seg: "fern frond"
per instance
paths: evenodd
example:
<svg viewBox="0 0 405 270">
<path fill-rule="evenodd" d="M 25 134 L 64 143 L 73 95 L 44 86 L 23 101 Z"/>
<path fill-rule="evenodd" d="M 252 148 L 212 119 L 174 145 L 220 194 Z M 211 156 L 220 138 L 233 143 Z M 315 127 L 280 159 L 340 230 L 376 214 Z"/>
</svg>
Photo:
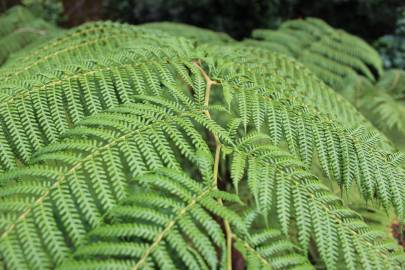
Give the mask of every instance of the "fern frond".
<svg viewBox="0 0 405 270">
<path fill-rule="evenodd" d="M 235 213 L 220 205 L 217 198 L 226 199 L 222 194 L 214 192 L 216 186 L 205 186 L 183 174 L 173 170 L 163 169 L 154 173 L 138 177 L 136 181 L 147 189 L 136 188 L 130 192 L 125 200 L 109 212 L 111 222 L 106 222 L 89 232 L 87 242 L 76 250 L 71 261 L 67 262 L 57 269 L 105 269 L 114 266 L 124 269 L 218 269 L 224 263 L 223 258 L 225 254 L 225 236 L 220 226 L 212 215 L 230 220 L 241 227 L 243 223 L 240 217 Z"/>
<path fill-rule="evenodd" d="M 261 29 L 255 30 L 252 35 L 255 39 L 263 40 L 262 43 L 269 43 L 269 45 L 264 45 L 285 54 L 285 49 L 277 49 L 283 47 L 287 49 L 289 55 L 295 58 L 306 65 L 325 82 L 334 88 L 338 89 L 343 87 L 343 79 L 357 74 L 364 76 L 373 82 L 382 72 L 382 62 L 377 52 L 360 39 L 347 33 L 342 30 L 335 30 L 320 19 L 310 18 L 303 20 L 293 20 L 283 23 L 278 30 L 274 31 Z"/>
<path fill-rule="evenodd" d="M 84 66 L 79 69 L 71 70 L 65 70 L 59 74 L 53 74 L 41 82 L 34 80 L 31 85 L 20 91 L 16 90 L 15 94 L 3 99 L 0 109 L 0 120 L 2 127 L 0 138 L 9 142 L 3 144 L 2 154 L 3 158 L 2 167 L 6 170 L 14 167 L 17 160 L 24 163 L 28 162 L 33 152 L 37 150 L 42 146 L 56 141 L 65 130 L 85 117 L 104 110 L 120 103 L 127 103 L 134 100 L 134 96 L 140 94 L 161 95 L 171 89 L 177 89 L 173 85 L 176 80 L 177 72 L 164 63 L 168 57 L 179 66 L 186 68 L 184 61 L 176 57 L 177 49 L 166 52 L 162 49 L 153 49 L 124 53 L 118 59 L 114 58 L 113 63 L 106 61 L 93 62 L 89 67 Z M 193 77 L 202 76 L 194 73 Z M 152 82 L 156 87 L 150 87 Z"/>
<path fill-rule="evenodd" d="M 128 178 L 146 173 L 165 166 L 179 169 L 180 163 L 186 160 L 195 162 L 196 151 L 208 152 L 208 147 L 184 111 L 167 109 L 147 104 L 121 106 L 108 112 L 86 119 L 75 128 L 66 133 L 62 141 L 44 148 L 34 156 L 35 163 L 29 167 L 2 174 L 0 181 L 2 185 L 1 194 L 1 240 L 0 245 L 2 253 L 7 259 L 6 263 L 10 268 L 25 269 L 31 267 L 43 269 L 59 263 L 68 254 L 70 246 L 79 246 L 86 232 L 98 225 L 103 215 L 117 204 L 125 195 Z M 20 241 L 21 237 L 35 244 L 39 239 L 41 244 L 29 246 Z M 184 158 L 181 162 L 175 153 L 179 153 Z M 22 250 L 20 255 L 15 250 Z M 51 209 L 57 209 L 56 213 Z"/>
<path fill-rule="evenodd" d="M 235 242 L 235 246 L 242 254 L 245 260 L 246 269 L 315 269 L 306 257 L 302 254 L 302 250 L 282 234 L 279 230 L 272 228 L 261 228 L 262 226 L 257 226 L 261 229 L 253 228 L 258 225 L 252 223 L 258 220 L 259 215 L 257 211 L 248 211 L 245 217 L 245 224 L 249 231 L 249 236 L 239 235 L 234 235 Z"/>
<path fill-rule="evenodd" d="M 395 206 L 398 215 L 402 220 L 405 216 L 404 199 L 394 194 L 400 194 L 403 187 L 404 170 L 388 161 L 388 153 L 379 149 L 378 145 L 379 137 L 376 133 L 372 133 L 360 128 L 354 130 L 346 129 L 337 123 L 332 121 L 329 117 L 313 109 L 308 105 L 303 105 L 290 99 L 278 99 L 273 95 L 254 89 L 232 84 L 234 105 L 232 112 L 244 121 L 244 126 L 248 125 L 252 129 L 267 133 L 272 135 L 271 140 L 277 134 L 277 141 L 283 139 L 287 144 L 289 151 L 304 161 L 310 167 L 316 154 L 323 171 L 329 179 L 334 179 L 348 191 L 353 183 L 357 183 L 363 195 L 367 199 L 379 198 L 386 207 L 388 201 Z M 248 96 L 257 98 L 258 106 L 246 99 Z M 258 118 L 263 119 L 266 124 L 262 127 L 256 124 Z M 260 112 L 257 116 L 256 108 L 260 107 Z M 262 95 L 254 95 L 255 91 Z M 245 107 L 237 106 L 244 103 Z M 297 130 L 297 126 L 302 127 Z"/>
<path fill-rule="evenodd" d="M 364 268 L 377 268 L 383 265 L 391 268 L 401 262 L 396 262 L 397 256 L 403 252 L 397 248 L 396 255 L 392 253 L 391 246 L 385 246 L 383 239 L 383 234 L 370 230 L 356 213 L 344 207 L 339 198 L 334 196 L 327 187 L 321 184 L 316 177 L 306 170 L 304 164 L 289 154 L 279 148 L 272 145 L 269 137 L 261 134 L 252 134 L 242 139 L 234 150 L 230 161 L 240 163 L 239 158 L 242 154 L 247 161 L 244 169 L 249 188 L 258 203 L 258 208 L 261 213 L 269 212 L 274 206 L 277 213 L 277 219 L 284 234 L 288 235 L 293 216 L 297 226 L 300 245 L 306 249 L 312 237 L 315 242 L 319 252 L 328 269 L 335 269 L 338 264 L 337 258 L 343 255 L 345 264 L 348 269 L 356 269 L 360 266 Z M 249 182 L 252 176 L 256 179 L 254 186 Z M 266 200 L 262 199 L 266 194 Z"/>
</svg>

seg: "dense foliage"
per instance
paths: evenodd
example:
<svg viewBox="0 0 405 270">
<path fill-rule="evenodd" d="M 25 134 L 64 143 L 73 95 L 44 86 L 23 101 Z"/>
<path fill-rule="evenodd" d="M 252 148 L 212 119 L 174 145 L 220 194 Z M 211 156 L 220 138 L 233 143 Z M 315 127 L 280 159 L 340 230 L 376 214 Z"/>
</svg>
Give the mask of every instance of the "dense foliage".
<svg viewBox="0 0 405 270">
<path fill-rule="evenodd" d="M 403 269 L 405 261 L 403 251 L 387 231 L 369 222 L 377 217 L 364 215 L 361 208 L 381 209 L 392 214 L 401 222 L 405 222 L 405 182 L 404 155 L 349 102 L 333 90 L 299 61 L 269 49 L 246 42 L 236 42 L 225 35 L 185 25 L 165 23 L 136 26 L 107 22 L 98 22 L 83 25 L 65 32 L 55 29 L 55 38 L 14 51 L 0 69 L 0 265 L 5 269 L 229 269 L 234 266 L 251 269 Z M 359 76 L 371 81 L 380 80 L 379 62 L 372 55 L 370 74 L 361 69 Z"/>
<path fill-rule="evenodd" d="M 321 20 L 313 18 L 308 18 L 304 20 L 294 20 L 283 23 L 277 30 L 259 29 L 252 32 L 252 39 L 244 40 L 244 44 L 279 52 L 294 58 L 304 64 L 322 80 L 349 100 L 378 127 L 400 145 L 404 145 L 405 129 L 403 118 L 405 114 L 404 83 L 405 72 L 400 70 L 392 70 L 384 71 L 382 60 L 376 51 L 364 41 L 342 30 L 333 28 Z"/>
<path fill-rule="evenodd" d="M 293 20 L 285 22 L 276 30 L 258 29 L 252 32 L 252 37 L 258 40 L 262 40 L 265 42 L 254 42 L 254 40 L 248 40 L 247 43 L 256 46 L 263 46 L 271 50 L 286 54 L 302 62 L 323 80 L 332 87 L 336 88 L 340 88 L 344 87 L 346 78 L 354 77 L 358 74 L 372 81 L 376 80 L 382 72 L 382 63 L 378 53 L 362 40 L 341 30 L 336 30 L 321 20 L 313 18 L 308 18 L 304 20 Z"/>
</svg>

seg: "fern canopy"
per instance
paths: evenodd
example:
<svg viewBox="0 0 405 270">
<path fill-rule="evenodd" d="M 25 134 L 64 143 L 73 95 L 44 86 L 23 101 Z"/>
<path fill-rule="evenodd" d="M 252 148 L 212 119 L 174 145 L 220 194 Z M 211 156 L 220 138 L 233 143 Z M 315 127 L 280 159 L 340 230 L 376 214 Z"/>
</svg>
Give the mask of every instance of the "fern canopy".
<svg viewBox="0 0 405 270">
<path fill-rule="evenodd" d="M 313 261 L 330 269 L 400 269 L 404 262 L 403 251 L 382 232 L 372 229 L 324 183 L 337 183 L 342 193 L 358 191 L 362 200 L 380 204 L 387 210 L 393 209 L 400 220 L 405 220 L 404 176 L 401 155 L 350 103 L 338 95 L 302 65 L 289 58 L 270 51 L 236 43 L 213 33 L 211 37 L 204 30 L 189 39 L 182 25 L 157 25 L 131 26 L 108 22 L 96 22 L 72 29 L 49 41 L 20 51 L 0 69 L 0 246 L 1 262 L 6 269 L 230 269 L 236 249 L 248 269 L 314 269 Z"/>
</svg>

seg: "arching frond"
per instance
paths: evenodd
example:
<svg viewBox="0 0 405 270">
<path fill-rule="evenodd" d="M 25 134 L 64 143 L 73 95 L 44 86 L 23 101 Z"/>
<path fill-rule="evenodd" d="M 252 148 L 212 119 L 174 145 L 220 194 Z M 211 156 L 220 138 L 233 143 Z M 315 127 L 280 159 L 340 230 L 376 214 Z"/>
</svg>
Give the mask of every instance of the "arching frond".
<svg viewBox="0 0 405 270">
<path fill-rule="evenodd" d="M 178 58 L 178 50 L 171 50 L 166 53 L 164 50 L 150 50 L 144 49 L 141 55 L 137 50 L 129 51 L 109 60 L 90 63 L 86 66 L 62 70 L 58 73 L 48 74 L 50 77 L 41 78 L 40 82 L 36 79 L 29 85 L 29 81 L 25 81 L 26 86 L 22 89 L 14 87 L 16 93 L 4 98 L 0 107 L 0 120 L 2 127 L 0 134 L 0 140 L 5 142 L 1 150 L 1 161 L 3 170 L 15 167 L 17 161 L 27 163 L 31 157 L 33 152 L 50 142 L 55 142 L 65 130 L 85 117 L 104 110 L 118 104 L 130 102 L 137 95 L 148 94 L 158 96 L 170 92 L 175 95 L 175 83 L 177 74 L 184 71 L 187 67 L 183 64 L 184 60 Z M 178 68 L 173 70 L 164 61 L 170 58 Z M 187 97 L 183 96 L 179 99 L 185 101 Z M 201 76 L 197 73 L 193 76 Z"/>
<path fill-rule="evenodd" d="M 384 233 L 374 231 L 369 229 L 356 213 L 344 207 L 339 198 L 333 195 L 328 188 L 319 182 L 316 177 L 306 170 L 304 164 L 281 149 L 272 145 L 270 138 L 261 134 L 252 134 L 242 139 L 234 149 L 231 158 L 232 178 L 234 185 L 239 185 L 241 178 L 246 179 L 249 188 L 255 199 L 259 211 L 266 216 L 271 209 L 276 209 L 277 218 L 284 235 L 288 235 L 293 219 L 298 229 L 298 238 L 301 246 L 306 249 L 309 245 L 310 238 L 314 240 L 320 254 L 328 269 L 335 269 L 343 263 L 338 261 L 339 256 L 343 256 L 345 268 L 357 270 L 360 266 L 364 268 L 377 269 L 384 266 L 389 267 L 396 264 L 395 260 L 401 260 L 402 249 L 397 248 L 395 254 L 392 249 L 395 243 L 387 244 L 384 239 Z"/>
<path fill-rule="evenodd" d="M 179 168 L 182 162 L 196 162 L 195 156 L 197 151 L 208 152 L 208 147 L 191 120 L 187 115 L 191 113 L 177 108 L 163 108 L 153 105 L 139 104 L 121 106 L 106 113 L 85 119 L 75 128 L 68 131 L 62 141 L 44 148 L 34 156 L 33 165 L 1 175 L 1 236 L 0 246 L 2 255 L 7 258 L 6 263 L 10 268 L 25 269 L 32 267 L 42 269 L 58 264 L 68 255 L 70 248 L 80 246 L 86 233 L 100 223 L 103 215 L 117 204 L 125 195 L 128 179 L 162 167 Z M 38 244 L 26 246 L 28 242 Z"/>
<path fill-rule="evenodd" d="M 397 165 L 390 162 L 389 154 L 378 147 L 379 137 L 377 133 L 370 132 L 363 128 L 348 129 L 333 121 L 328 117 L 310 106 L 294 100 L 281 98 L 264 91 L 251 87 L 247 84 L 241 88 L 239 80 L 236 84 L 231 84 L 233 91 L 232 113 L 242 120 L 245 131 L 247 126 L 251 129 L 257 130 L 269 134 L 273 144 L 278 145 L 282 141 L 286 143 L 290 152 L 301 159 L 309 168 L 315 161 L 315 157 L 319 162 L 323 171 L 327 178 L 334 179 L 348 191 L 355 182 L 366 199 L 379 198 L 384 206 L 394 205 L 401 219 L 405 218 L 404 199 L 400 194 L 403 188 L 404 170 Z"/>
<path fill-rule="evenodd" d="M 277 31 L 271 30 L 257 29 L 252 33 L 252 37 L 263 42 L 247 42 L 248 45 L 263 46 L 280 52 L 285 53 L 303 63 L 329 85 L 337 89 L 344 87 L 342 79 L 359 74 L 373 81 L 382 73 L 382 62 L 378 54 L 375 50 L 360 39 L 347 33 L 342 30 L 335 30 L 320 19 L 310 18 L 303 20 L 293 20 L 283 23 Z"/>
</svg>

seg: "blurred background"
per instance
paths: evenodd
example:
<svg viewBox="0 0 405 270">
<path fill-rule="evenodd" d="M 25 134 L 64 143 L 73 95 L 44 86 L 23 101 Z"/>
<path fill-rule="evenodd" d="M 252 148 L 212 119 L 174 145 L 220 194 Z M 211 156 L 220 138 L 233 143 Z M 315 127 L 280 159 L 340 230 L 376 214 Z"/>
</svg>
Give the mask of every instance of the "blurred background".
<svg viewBox="0 0 405 270">
<path fill-rule="evenodd" d="M 228 33 L 235 38 L 240 39 L 249 35 L 253 28 L 275 27 L 281 22 L 285 20 L 309 16 L 321 18 L 333 26 L 342 28 L 367 40 L 374 40 L 381 36 L 394 33 L 396 22 L 401 12 L 401 7 L 405 5 L 405 0 L 321 0 L 315 1 L 299 0 L 162 0 L 30 0 L 0 0 L 0 13 L 15 5 L 22 4 L 29 8 L 37 15 L 66 27 L 72 27 L 87 21 L 107 19 L 135 24 L 156 21 L 172 21 L 181 22 Z"/>
<path fill-rule="evenodd" d="M 256 28 L 275 28 L 282 22 L 286 20 L 311 16 L 321 18 L 336 28 L 341 28 L 364 39 L 375 46 L 383 56 L 386 67 L 391 68 L 395 67 L 404 68 L 405 64 L 401 51 L 405 51 L 405 19 L 404 12 L 405 0 L 274 0 L 159 0 L 20 0 L 0 0 L 0 13 L 15 5 L 23 5 L 27 7 L 37 16 L 67 28 L 73 27 L 88 21 L 103 20 L 111 20 L 135 24 L 158 21 L 171 21 L 185 23 L 227 33 L 234 38 L 239 40 L 249 36 L 252 30 Z"/>
</svg>

